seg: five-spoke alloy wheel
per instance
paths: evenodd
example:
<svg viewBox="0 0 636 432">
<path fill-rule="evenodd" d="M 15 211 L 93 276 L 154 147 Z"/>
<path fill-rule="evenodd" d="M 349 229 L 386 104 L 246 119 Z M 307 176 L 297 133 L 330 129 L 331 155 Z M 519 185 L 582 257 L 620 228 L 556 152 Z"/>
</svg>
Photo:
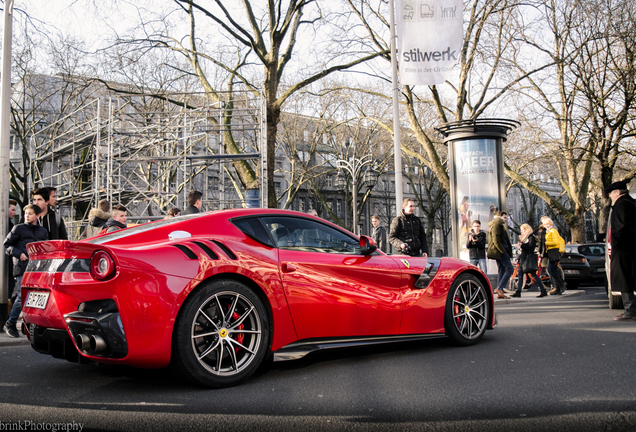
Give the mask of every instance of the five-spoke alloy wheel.
<svg viewBox="0 0 636 432">
<path fill-rule="evenodd" d="M 198 289 L 184 304 L 178 320 L 175 338 L 175 355 L 178 365 L 191 379 L 210 387 L 223 387 L 233 385 L 249 377 L 260 364 L 269 346 L 269 327 L 266 310 L 257 295 L 242 283 L 232 280 L 217 280 Z"/>
<path fill-rule="evenodd" d="M 465 274 L 460 276 L 453 282 L 447 300 L 445 315 L 445 322 L 446 334 L 457 344 L 466 346 L 476 343 L 483 335 L 488 326 L 491 312 L 490 301 L 490 295 L 483 282 L 471 274 Z"/>
</svg>

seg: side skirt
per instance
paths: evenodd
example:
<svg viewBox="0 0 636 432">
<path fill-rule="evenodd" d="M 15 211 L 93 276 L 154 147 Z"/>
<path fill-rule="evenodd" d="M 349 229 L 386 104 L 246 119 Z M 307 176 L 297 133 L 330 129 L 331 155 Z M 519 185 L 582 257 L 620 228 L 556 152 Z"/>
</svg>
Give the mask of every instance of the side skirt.
<svg viewBox="0 0 636 432">
<path fill-rule="evenodd" d="M 381 344 L 401 342 L 405 342 L 446 337 L 445 333 L 436 333 L 434 334 L 400 335 L 392 336 L 381 336 L 359 337 L 324 339 L 309 339 L 298 341 L 283 347 L 273 353 L 273 362 L 286 361 L 299 359 L 314 351 L 329 349 L 344 348 Z"/>
</svg>

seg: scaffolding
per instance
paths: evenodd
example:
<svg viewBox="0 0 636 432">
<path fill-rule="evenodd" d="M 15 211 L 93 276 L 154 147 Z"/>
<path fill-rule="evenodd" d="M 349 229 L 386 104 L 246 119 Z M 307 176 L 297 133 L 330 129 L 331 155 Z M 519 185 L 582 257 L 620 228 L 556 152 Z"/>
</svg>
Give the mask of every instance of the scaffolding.
<svg viewBox="0 0 636 432">
<path fill-rule="evenodd" d="M 163 218 L 170 207 L 187 207 L 186 194 L 193 189 L 202 191 L 205 210 L 264 205 L 265 194 L 250 201 L 228 165 L 237 160 L 248 160 L 255 171 L 263 178 L 265 140 L 264 99 L 249 92 L 217 93 L 218 100 L 212 101 L 202 93 L 174 94 L 115 94 L 97 98 L 37 132 L 32 138 L 33 151 L 31 177 L 34 185 L 55 186 L 58 190 L 58 204 L 72 236 L 76 239 L 87 222 L 89 210 L 105 197 L 113 204 L 120 203 L 127 207 L 130 221 L 141 222 Z M 225 141 L 228 133 L 239 148 L 240 154 L 225 154 Z"/>
</svg>

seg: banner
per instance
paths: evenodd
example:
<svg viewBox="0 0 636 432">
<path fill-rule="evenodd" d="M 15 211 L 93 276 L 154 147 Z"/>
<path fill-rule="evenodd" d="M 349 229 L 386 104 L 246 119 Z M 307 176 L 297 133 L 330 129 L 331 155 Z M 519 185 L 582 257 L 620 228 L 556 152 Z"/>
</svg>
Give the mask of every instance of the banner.
<svg viewBox="0 0 636 432">
<path fill-rule="evenodd" d="M 398 56 L 400 79 L 401 83 L 407 85 L 433 85 L 443 83 L 449 75 L 460 58 L 463 34 L 463 2 L 459 0 L 395 0 L 396 9 L 395 13 L 397 26 Z"/>
</svg>

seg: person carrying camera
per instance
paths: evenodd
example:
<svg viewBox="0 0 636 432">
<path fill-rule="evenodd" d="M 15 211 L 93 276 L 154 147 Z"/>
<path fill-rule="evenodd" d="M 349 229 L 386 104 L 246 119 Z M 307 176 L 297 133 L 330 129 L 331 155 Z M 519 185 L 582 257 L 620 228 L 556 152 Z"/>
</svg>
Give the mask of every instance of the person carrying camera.
<svg viewBox="0 0 636 432">
<path fill-rule="evenodd" d="M 398 216 L 394 218 L 391 224 L 389 234 L 389 242 L 396 248 L 397 252 L 416 257 L 428 254 L 428 245 L 424 228 L 420 219 L 414 213 L 416 206 L 415 201 L 409 197 L 403 200 L 403 206 L 402 210 Z"/>
<path fill-rule="evenodd" d="M 468 236 L 466 247 L 469 251 L 469 255 L 470 263 L 480 268 L 485 273 L 487 273 L 487 266 L 485 246 L 486 246 L 486 233 L 481 230 L 481 222 L 475 219 L 472 223 L 472 228 Z"/>
</svg>

